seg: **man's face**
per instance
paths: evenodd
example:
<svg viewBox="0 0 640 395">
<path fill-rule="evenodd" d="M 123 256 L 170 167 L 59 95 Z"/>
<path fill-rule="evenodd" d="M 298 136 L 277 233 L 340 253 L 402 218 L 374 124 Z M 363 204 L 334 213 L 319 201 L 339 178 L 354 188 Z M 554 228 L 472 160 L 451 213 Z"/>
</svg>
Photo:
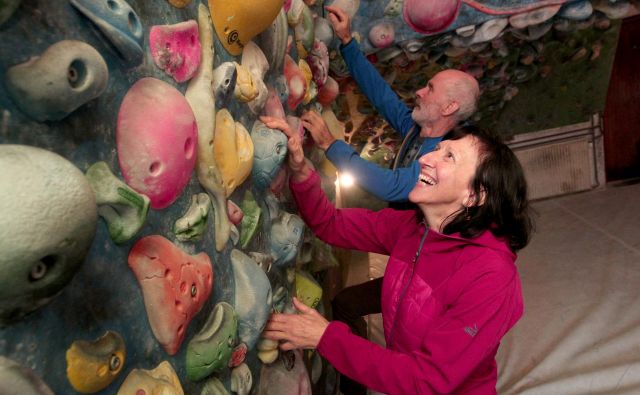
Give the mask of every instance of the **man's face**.
<svg viewBox="0 0 640 395">
<path fill-rule="evenodd" d="M 443 113 L 450 100 L 447 96 L 447 86 L 453 77 L 445 71 L 437 74 L 429 80 L 426 86 L 416 92 L 416 97 L 415 106 L 412 113 L 412 117 L 415 122 L 422 127 L 436 122 L 445 116 Z"/>
</svg>

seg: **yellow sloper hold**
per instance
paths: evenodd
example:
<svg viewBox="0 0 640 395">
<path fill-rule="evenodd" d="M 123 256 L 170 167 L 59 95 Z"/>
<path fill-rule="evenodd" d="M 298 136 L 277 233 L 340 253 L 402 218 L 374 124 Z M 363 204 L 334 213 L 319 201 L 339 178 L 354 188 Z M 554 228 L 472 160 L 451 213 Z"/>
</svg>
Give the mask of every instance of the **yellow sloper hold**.
<svg viewBox="0 0 640 395">
<path fill-rule="evenodd" d="M 308 85 L 311 80 L 312 80 L 313 76 L 311 69 L 307 62 L 303 59 L 299 59 L 298 66 L 302 72 L 304 77 L 307 82 Z"/>
<path fill-rule="evenodd" d="M 216 115 L 216 121 L 214 142 L 213 147 L 215 159 L 222 176 L 226 196 L 229 197 L 238 185 L 242 184 L 251 172 L 253 156 L 253 143 L 248 132 L 244 126 L 238 122 L 234 122 L 233 117 L 227 109 L 220 109 Z"/>
<path fill-rule="evenodd" d="M 254 100 L 258 96 L 259 92 L 257 87 L 254 83 L 252 74 L 248 68 L 236 62 L 234 62 L 236 69 L 237 74 L 234 95 L 238 101 L 245 103 Z"/>
<path fill-rule="evenodd" d="M 303 76 L 307 82 L 307 89 L 305 93 L 305 97 L 303 99 L 303 104 L 309 104 L 317 95 L 317 88 L 313 80 L 313 75 L 310 67 L 308 63 L 303 59 L 299 59 L 298 66 L 302 72 Z"/>
<path fill-rule="evenodd" d="M 237 164 L 234 146 L 235 146 L 235 123 L 230 112 L 226 109 L 221 109 L 216 113 L 215 130 L 213 144 L 213 151 L 216 164 L 221 174 L 225 191 L 227 198 L 230 194 L 227 187 L 234 173 Z"/>
<path fill-rule="evenodd" d="M 257 355 L 263 364 L 269 364 L 274 362 L 277 358 L 279 354 L 278 347 L 279 343 L 277 341 L 264 338 L 261 338 L 256 347 L 258 351 Z"/>
<path fill-rule="evenodd" d="M 121 371 L 125 361 L 126 353 L 125 344 L 123 339 L 117 332 L 107 331 L 103 336 L 92 342 L 82 340 L 74 341 L 66 352 L 67 370 L 67 376 L 69 381 L 74 389 L 79 392 L 88 394 L 97 392 L 107 387 L 118 376 Z"/>
<path fill-rule="evenodd" d="M 238 186 L 242 184 L 250 174 L 253 166 L 254 149 L 253 142 L 247 129 L 240 122 L 236 122 L 236 146 L 238 161 L 238 167 L 236 173 L 235 182 L 233 186 L 234 190 Z M 230 195 L 232 191 L 228 193 Z"/>
<path fill-rule="evenodd" d="M 309 307 L 314 308 L 318 305 L 322 297 L 322 288 L 310 274 L 304 271 L 297 270 L 295 274 L 295 290 L 296 298 Z"/>
<path fill-rule="evenodd" d="M 258 2 L 255 0 L 208 0 L 209 8 L 211 11 L 214 28 L 222 45 L 231 55 L 235 56 L 240 55 L 244 46 L 254 37 L 268 28 L 269 28 L 283 6 L 284 0 L 262 0 Z"/>
</svg>

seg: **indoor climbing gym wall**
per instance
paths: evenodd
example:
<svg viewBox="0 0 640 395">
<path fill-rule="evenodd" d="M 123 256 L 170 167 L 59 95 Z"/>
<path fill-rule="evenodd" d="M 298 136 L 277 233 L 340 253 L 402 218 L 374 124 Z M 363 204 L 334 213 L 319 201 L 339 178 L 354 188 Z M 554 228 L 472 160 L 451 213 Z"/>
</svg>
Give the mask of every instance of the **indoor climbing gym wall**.
<svg viewBox="0 0 640 395">
<path fill-rule="evenodd" d="M 313 41 L 311 11 L 307 6 L 294 18 L 306 18 L 301 33 L 293 33 L 294 20 L 288 19 L 282 1 L 224 1 L 25 0 L 1 2 L 0 50 L 2 75 L 0 169 L 0 390 L 2 394 L 98 393 L 113 394 L 162 394 L 284 393 L 295 387 L 311 393 L 310 367 L 315 365 L 316 379 L 323 368 L 319 357 L 294 351 L 280 356 L 275 344 L 260 337 L 270 312 L 290 309 L 293 292 L 316 308 L 323 292 L 311 273 L 306 271 L 313 246 L 303 240 L 305 227 L 286 197 L 286 136 L 258 122 L 258 113 L 286 117 L 299 128 L 295 115 L 304 108 L 323 108 L 338 92 L 317 97 L 329 75 L 326 44 Z M 304 33 L 306 47 L 286 42 L 291 34 L 300 42 Z"/>
<path fill-rule="evenodd" d="M 335 372 L 313 351 L 280 352 L 275 343 L 260 336 L 272 311 L 293 311 L 292 296 L 328 315 L 322 286 L 328 268 L 338 265 L 332 251 L 307 232 L 287 191 L 286 135 L 263 125 L 257 116 L 268 115 L 286 120 L 294 131 L 305 134 L 298 117 L 306 110 L 320 111 L 334 136 L 358 145 L 358 139 L 375 145 L 362 153 L 373 161 L 395 150 L 380 137 L 382 127 L 361 128 L 368 111 L 358 104 L 323 5 L 337 5 L 353 17 L 353 34 L 363 50 L 410 104 L 410 91 L 444 67 L 457 67 L 475 74 L 485 92 L 491 92 L 503 102 L 517 93 L 517 84 L 545 70 L 540 64 L 545 33 L 581 29 L 608 30 L 612 20 L 637 12 L 636 4 L 625 1 L 363 0 L 162 0 L 0 0 L 0 394 L 62 394 L 89 393 L 135 395 L 166 394 L 330 394 L 335 388 Z M 323 175 L 327 191 L 331 196 L 335 170 L 311 144 L 305 144 L 308 155 Z M 599 52 L 596 42 L 580 58 L 597 59 Z"/>
</svg>

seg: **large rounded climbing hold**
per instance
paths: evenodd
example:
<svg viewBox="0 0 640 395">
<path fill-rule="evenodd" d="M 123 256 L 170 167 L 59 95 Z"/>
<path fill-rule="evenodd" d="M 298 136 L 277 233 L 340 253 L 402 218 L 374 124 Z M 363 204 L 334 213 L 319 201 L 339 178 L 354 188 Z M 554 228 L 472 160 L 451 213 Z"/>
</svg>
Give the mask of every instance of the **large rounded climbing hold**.
<svg viewBox="0 0 640 395">
<path fill-rule="evenodd" d="M 119 375 L 124 365 L 126 354 L 125 344 L 123 339 L 117 332 L 107 331 L 104 335 L 92 342 L 83 340 L 79 340 L 72 343 L 66 353 L 67 367 L 67 376 L 71 384 L 76 391 L 83 393 L 95 393 L 107 387 Z"/>
<path fill-rule="evenodd" d="M 123 61 L 129 66 L 136 66 L 142 63 L 144 55 L 142 50 L 143 38 L 143 27 L 139 17 L 127 2 L 123 0 L 109 0 L 105 1 L 87 0 L 69 0 L 74 7 L 94 24 L 116 49 Z"/>
<path fill-rule="evenodd" d="M 198 23 L 194 20 L 190 20 L 171 25 L 160 25 L 152 26 L 149 35 L 149 45 L 152 56 L 156 65 L 173 77 L 176 82 L 183 82 L 190 79 L 196 72 L 200 64 L 201 56 L 201 44 L 199 38 Z"/>
<path fill-rule="evenodd" d="M 254 146 L 249 133 L 243 125 L 239 122 L 235 122 L 230 112 L 226 109 L 221 109 L 216 115 L 215 135 L 213 143 L 213 148 L 216 162 L 221 173 L 226 195 L 228 198 L 238 186 L 243 183 L 250 174 L 252 167 L 254 151 Z"/>
<path fill-rule="evenodd" d="M 177 89 L 167 83 L 157 79 L 148 77 L 140 80 L 134 84 L 124 97 L 118 115 L 116 137 L 118 155 L 120 167 L 127 184 L 137 191 L 148 196 L 154 209 L 162 209 L 173 203 L 183 190 L 189 180 L 196 161 L 197 137 L 197 127 L 193 111 L 184 97 Z"/>
<path fill-rule="evenodd" d="M 173 355 L 178 351 L 184 339 L 189 324 L 192 319 L 200 310 L 211 294 L 213 283 L 212 263 L 208 255 L 203 252 L 196 255 L 188 255 L 170 241 L 159 235 L 151 235 L 140 239 L 132 248 L 129 254 L 128 262 L 141 287 L 145 306 L 152 331 L 154 335 L 168 354 Z"/>
<path fill-rule="evenodd" d="M 509 22 L 511 26 L 517 29 L 523 29 L 527 27 L 543 23 L 549 20 L 558 13 L 562 5 L 558 4 L 538 8 L 531 11 L 516 14 L 509 16 Z"/>
<path fill-rule="evenodd" d="M 292 263 L 297 254 L 300 243 L 304 233 L 304 223 L 301 218 L 294 214 L 282 212 L 273 221 L 270 230 L 268 246 L 270 254 L 274 257 L 274 265 L 281 267 L 285 267 Z"/>
<path fill-rule="evenodd" d="M 101 95 L 104 91 L 107 85 L 109 75 L 107 66 L 101 55 L 90 45 L 80 41 L 70 40 L 63 40 L 52 45 L 40 56 L 35 57 L 24 63 L 11 67 L 7 72 L 7 80 L 6 85 L 9 93 L 15 103 L 24 113 L 38 121 L 60 120 L 85 103 Z"/>
<path fill-rule="evenodd" d="M 258 395 L 266 395 L 271 394 L 273 388 L 296 388 L 296 394 L 305 395 L 312 395 L 310 377 L 305 365 L 305 361 L 302 350 L 291 350 L 280 353 L 279 361 L 271 364 L 263 364 L 260 370 L 260 380 L 254 393 Z"/>
<path fill-rule="evenodd" d="M 287 16 L 283 8 L 268 28 L 256 37 L 256 42 L 260 47 L 267 58 L 271 69 L 280 72 L 283 62 L 287 46 L 288 28 Z"/>
<path fill-rule="evenodd" d="M 370 30 L 368 37 L 373 47 L 378 48 L 385 48 L 389 46 L 394 42 L 395 36 L 395 32 L 394 27 L 391 23 L 383 21 L 375 24 Z"/>
<path fill-rule="evenodd" d="M 306 94 L 308 87 L 308 83 L 302 71 L 296 62 L 287 54 L 285 54 L 284 63 L 284 76 L 286 79 L 286 83 L 288 90 L 287 105 L 289 110 L 293 111 L 301 104 Z"/>
<path fill-rule="evenodd" d="M 47 303 L 65 287 L 78 269 L 91 245 L 95 234 L 97 221 L 97 207 L 93 190 L 80 170 L 64 158 L 56 154 L 39 148 L 19 145 L 0 145 L 0 190 L 5 191 L 0 197 L 0 216 L 2 223 L 0 227 L 0 313 L 0 326 L 12 323 L 26 314 Z"/>
<path fill-rule="evenodd" d="M 125 379 L 116 395 L 148 395 L 161 394 L 184 395 L 184 391 L 182 387 L 179 379 L 174 369 L 168 361 L 163 361 L 155 368 L 150 370 L 138 369 L 133 369 Z"/>
<path fill-rule="evenodd" d="M 558 16 L 571 20 L 584 20 L 590 17 L 593 13 L 593 7 L 590 1 L 586 0 L 580 0 L 578 1 L 564 4 L 558 13 Z"/>
<path fill-rule="evenodd" d="M 239 341 L 246 344 L 249 350 L 253 349 L 265 326 L 271 312 L 273 299 L 272 294 L 272 289 L 268 277 L 256 262 L 240 250 L 234 249 L 230 254 L 235 286 L 234 301 L 233 306 L 238 318 L 238 335 Z"/>
<path fill-rule="evenodd" d="M 53 395 L 54 393 L 42 379 L 36 375 L 34 371 L 24 366 L 20 365 L 16 362 L 3 356 L 0 356 L 0 394 L 14 394 L 45 395 Z"/>
<path fill-rule="evenodd" d="M 275 19 L 283 5 L 283 0 L 261 0 L 258 5 L 255 0 L 236 0 L 232 1 L 224 0 L 208 0 L 210 10 L 213 10 L 212 15 L 213 24 L 219 39 L 223 46 L 231 55 L 236 56 L 240 54 L 244 46 L 254 37 L 269 27 Z"/>
<path fill-rule="evenodd" d="M 349 17 L 352 21 L 353 20 L 360 7 L 360 0 L 333 0 L 330 5 L 334 7 L 342 9 Z"/>
<path fill-rule="evenodd" d="M 287 151 L 287 137 L 281 131 L 269 128 L 260 121 L 255 121 L 251 131 L 251 138 L 253 142 L 254 152 L 253 162 L 251 174 L 253 183 L 255 188 L 260 191 L 265 190 L 275 177 L 284 161 Z"/>
<path fill-rule="evenodd" d="M 403 7 L 403 17 L 406 23 L 415 31 L 424 34 L 431 34 L 440 32 L 450 26 L 457 16 L 461 5 L 461 0 L 405 0 Z"/>
<path fill-rule="evenodd" d="M 238 322 L 236 314 L 232 306 L 225 302 L 221 302 L 215 305 L 215 306 L 203 327 L 191 340 L 188 345 L 185 365 L 188 378 L 193 381 L 197 381 L 205 378 L 215 372 L 220 372 L 227 367 L 237 340 L 237 334 Z"/>
</svg>

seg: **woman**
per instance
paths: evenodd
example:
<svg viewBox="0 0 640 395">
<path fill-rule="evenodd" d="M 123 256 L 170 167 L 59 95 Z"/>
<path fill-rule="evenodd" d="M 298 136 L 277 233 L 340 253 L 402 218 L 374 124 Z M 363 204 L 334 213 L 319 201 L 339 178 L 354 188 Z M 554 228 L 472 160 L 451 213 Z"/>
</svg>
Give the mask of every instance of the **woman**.
<svg viewBox="0 0 640 395">
<path fill-rule="evenodd" d="M 280 342 L 281 349 L 314 348 L 341 373 L 372 389 L 388 394 L 496 394 L 497 371 L 495 357 L 501 339 L 523 314 L 523 303 L 519 278 L 515 264 L 515 252 L 527 244 L 531 229 L 524 176 L 519 162 L 508 147 L 474 127 L 458 127 L 433 151 L 420 158 L 420 178 L 408 198 L 420 209 L 415 211 L 337 209 L 332 206 L 320 188 L 320 178 L 305 161 L 299 136 L 292 134 L 284 121 L 265 117 L 266 126 L 283 130 L 288 137 L 289 163 L 292 173 L 290 187 L 303 219 L 319 238 L 335 246 L 390 255 L 381 292 L 381 299 L 386 348 L 355 336 L 344 323 L 327 321 L 315 311 L 294 300 L 300 314 L 273 314 L 267 325 L 263 336 Z"/>
</svg>

